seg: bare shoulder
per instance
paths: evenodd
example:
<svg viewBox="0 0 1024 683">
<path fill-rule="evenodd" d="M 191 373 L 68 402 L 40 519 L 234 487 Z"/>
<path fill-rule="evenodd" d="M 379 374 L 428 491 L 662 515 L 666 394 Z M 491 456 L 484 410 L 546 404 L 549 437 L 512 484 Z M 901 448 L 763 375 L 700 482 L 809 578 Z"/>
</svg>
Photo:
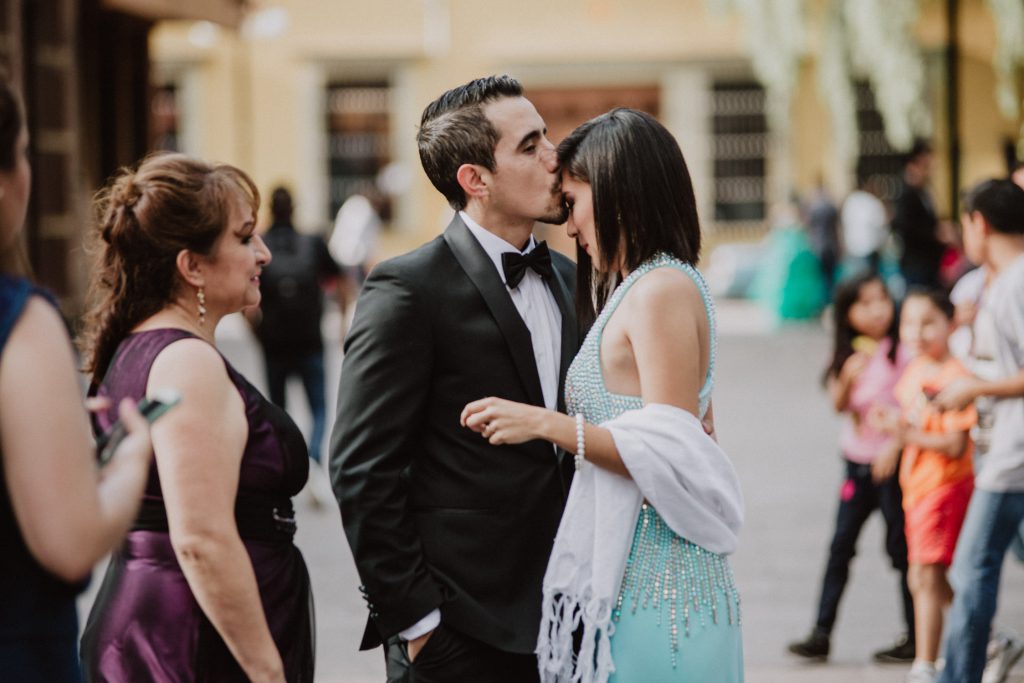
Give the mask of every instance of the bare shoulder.
<svg viewBox="0 0 1024 683">
<path fill-rule="evenodd" d="M 654 270 L 640 278 L 632 287 L 627 295 L 631 300 L 631 308 L 637 312 L 660 316 L 670 315 L 673 311 L 690 311 L 703 313 L 704 309 L 702 294 L 695 281 L 685 272 L 673 267 L 662 267 Z"/>
<path fill-rule="evenodd" d="M 66 371 L 66 366 L 73 367 L 74 361 L 72 356 L 71 345 L 66 325 L 55 307 L 41 296 L 34 295 L 26 302 L 25 307 L 12 330 L 8 340 L 4 347 L 2 359 L 7 367 L 33 368 L 34 372 Z"/>
<path fill-rule="evenodd" d="M 150 382 L 161 381 L 182 389 L 196 389 L 206 391 L 225 386 L 230 383 L 224 360 L 216 349 L 204 341 L 193 338 L 186 338 L 170 344 L 157 355 L 153 363 L 150 374 Z"/>
<path fill-rule="evenodd" d="M 154 390 L 168 388 L 177 390 L 182 396 L 181 405 L 153 428 L 154 443 L 159 448 L 165 448 L 168 434 L 176 434 L 175 440 L 188 433 L 200 444 L 218 443 L 226 439 L 237 445 L 239 455 L 244 444 L 247 427 L 243 396 L 229 377 L 225 361 L 215 348 L 200 339 L 183 339 L 168 345 L 155 359 L 149 374 L 147 392 L 151 394 Z"/>
<path fill-rule="evenodd" d="M 66 346 L 68 339 L 67 329 L 64 322 L 56 308 L 41 296 L 33 295 L 27 301 L 23 312 L 11 333 L 11 340 L 15 341 L 28 337 L 35 343 L 51 344 L 56 343 Z"/>
</svg>

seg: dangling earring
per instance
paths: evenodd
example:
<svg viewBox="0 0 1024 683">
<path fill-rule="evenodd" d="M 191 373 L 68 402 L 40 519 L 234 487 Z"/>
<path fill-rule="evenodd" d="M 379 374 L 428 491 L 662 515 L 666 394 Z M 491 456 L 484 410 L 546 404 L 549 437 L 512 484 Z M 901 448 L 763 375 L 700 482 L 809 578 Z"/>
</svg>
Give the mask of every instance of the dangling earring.
<svg viewBox="0 0 1024 683">
<path fill-rule="evenodd" d="M 204 290 L 201 286 L 197 291 L 199 324 L 202 328 L 205 324 L 205 318 L 207 311 L 205 304 L 205 294 Z"/>
</svg>

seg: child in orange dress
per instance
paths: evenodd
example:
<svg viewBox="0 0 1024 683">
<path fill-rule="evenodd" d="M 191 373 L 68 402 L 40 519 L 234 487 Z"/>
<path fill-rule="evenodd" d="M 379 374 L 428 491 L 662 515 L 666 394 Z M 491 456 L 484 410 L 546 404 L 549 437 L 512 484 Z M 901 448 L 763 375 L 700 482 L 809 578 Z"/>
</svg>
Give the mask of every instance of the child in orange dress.
<svg viewBox="0 0 1024 683">
<path fill-rule="evenodd" d="M 909 583 L 914 602 L 917 651 L 914 664 L 906 679 L 907 683 L 930 683 L 936 676 L 934 663 L 938 653 L 943 622 L 943 611 L 952 599 L 952 589 L 947 579 L 947 573 L 973 488 L 972 445 L 969 432 L 977 421 L 977 412 L 972 404 L 961 410 L 940 410 L 930 402 L 937 393 L 958 379 L 972 375 L 949 351 L 948 340 L 953 328 L 953 307 L 945 293 L 931 290 L 914 290 L 905 298 L 900 321 L 900 342 L 918 355 L 907 367 L 896 386 L 895 395 L 900 404 L 900 413 L 878 410 L 873 416 L 879 430 L 892 435 L 904 448 L 899 477 L 902 490 L 909 563 Z"/>
</svg>

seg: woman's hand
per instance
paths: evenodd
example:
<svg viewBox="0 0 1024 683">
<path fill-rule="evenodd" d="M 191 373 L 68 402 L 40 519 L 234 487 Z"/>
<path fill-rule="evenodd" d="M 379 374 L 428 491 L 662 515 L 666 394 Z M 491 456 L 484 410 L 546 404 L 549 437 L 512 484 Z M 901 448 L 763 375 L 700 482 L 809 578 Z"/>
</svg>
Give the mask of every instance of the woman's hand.
<svg viewBox="0 0 1024 683">
<path fill-rule="evenodd" d="M 117 447 L 109 463 L 100 472 L 101 478 L 106 478 L 119 468 L 130 467 L 141 467 L 148 472 L 152 451 L 150 424 L 140 412 L 134 400 L 125 397 L 119 404 L 119 419 L 128 434 Z M 111 401 L 104 397 L 91 397 L 84 402 L 87 410 L 94 413 L 109 409 Z"/>
<path fill-rule="evenodd" d="M 543 419 L 549 411 L 536 406 L 514 402 L 494 397 L 488 397 L 466 405 L 460 417 L 460 424 L 480 434 L 493 445 L 508 444 L 517 444 L 544 437 L 541 430 Z"/>
</svg>

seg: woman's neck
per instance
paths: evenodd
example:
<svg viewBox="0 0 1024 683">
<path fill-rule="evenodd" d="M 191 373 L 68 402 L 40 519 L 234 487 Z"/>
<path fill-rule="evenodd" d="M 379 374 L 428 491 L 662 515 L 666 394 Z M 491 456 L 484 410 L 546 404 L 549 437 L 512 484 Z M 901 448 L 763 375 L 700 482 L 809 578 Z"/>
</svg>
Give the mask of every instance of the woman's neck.
<svg viewBox="0 0 1024 683">
<path fill-rule="evenodd" d="M 213 345 L 215 341 L 215 329 L 221 317 L 208 311 L 202 325 L 195 307 L 184 306 L 181 302 L 174 301 L 136 326 L 132 331 L 142 331 L 163 328 L 171 328 L 182 329 L 191 333 Z"/>
</svg>

